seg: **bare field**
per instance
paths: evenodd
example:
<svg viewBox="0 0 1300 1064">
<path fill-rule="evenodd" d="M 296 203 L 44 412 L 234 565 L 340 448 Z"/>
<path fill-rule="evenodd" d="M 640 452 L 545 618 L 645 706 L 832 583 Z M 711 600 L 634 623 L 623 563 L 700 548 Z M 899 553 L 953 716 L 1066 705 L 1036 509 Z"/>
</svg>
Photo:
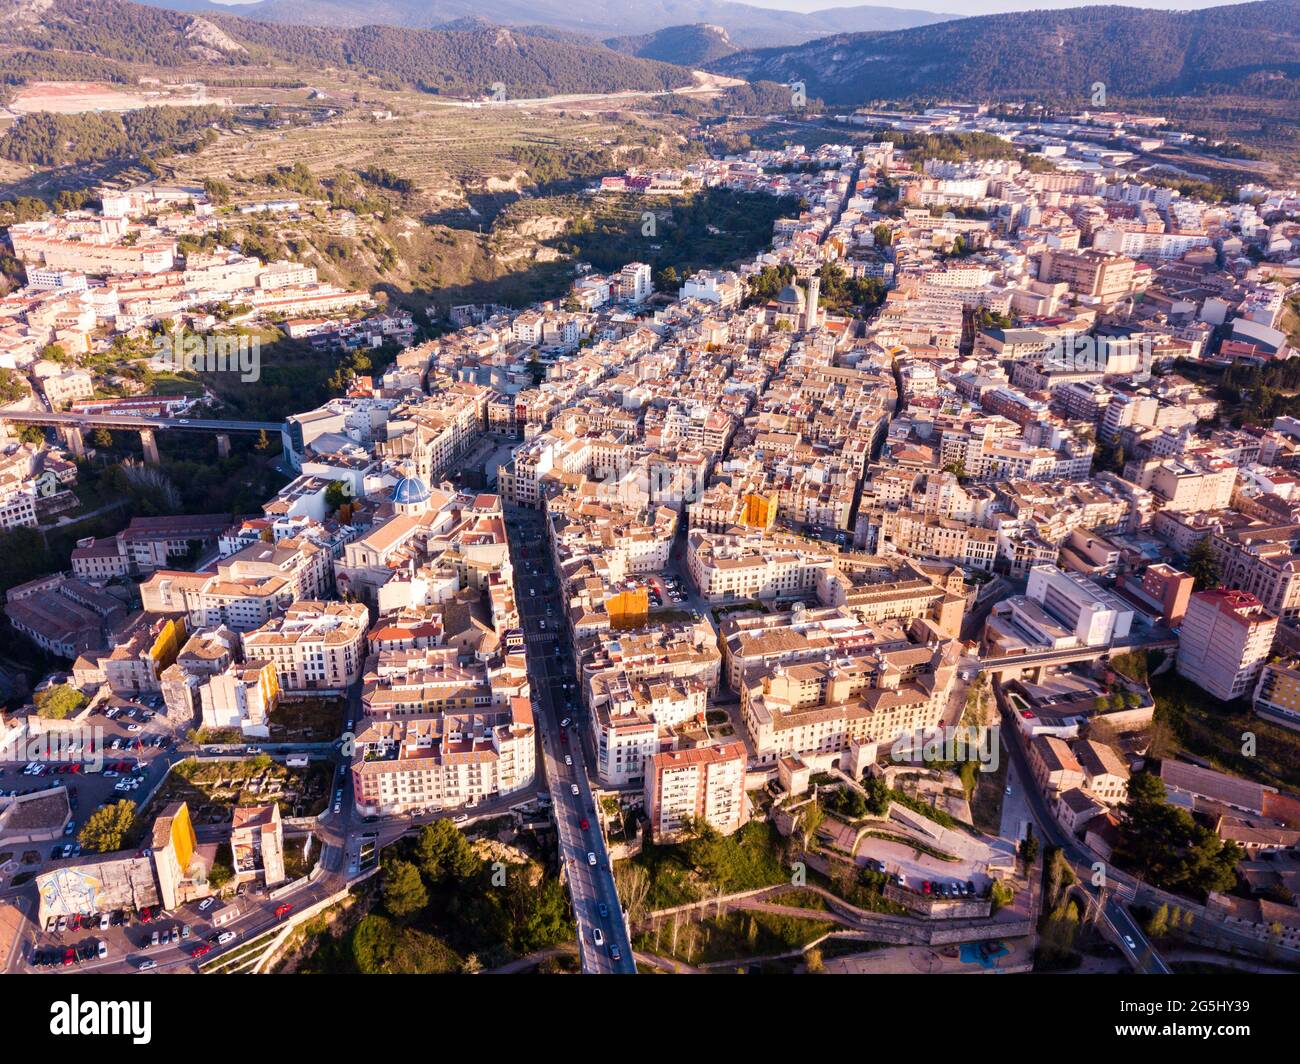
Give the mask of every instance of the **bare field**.
<svg viewBox="0 0 1300 1064">
<path fill-rule="evenodd" d="M 164 91 L 133 92 L 103 83 L 85 82 L 33 82 L 19 89 L 8 105 L 10 110 L 19 114 L 46 112 L 69 114 L 97 111 L 128 111 L 160 106 L 186 106 L 209 105 L 230 106 L 231 101 L 228 97 L 213 96 L 200 89 L 174 92 Z"/>
</svg>

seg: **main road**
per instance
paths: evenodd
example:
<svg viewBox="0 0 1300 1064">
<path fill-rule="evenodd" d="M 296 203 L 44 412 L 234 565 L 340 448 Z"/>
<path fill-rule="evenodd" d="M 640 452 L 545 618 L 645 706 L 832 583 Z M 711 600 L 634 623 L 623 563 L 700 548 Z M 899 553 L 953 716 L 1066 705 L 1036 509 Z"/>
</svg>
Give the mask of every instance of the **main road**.
<svg viewBox="0 0 1300 1064">
<path fill-rule="evenodd" d="M 588 775 L 571 660 L 564 643 L 562 606 L 557 610 L 557 584 L 550 563 L 542 514 L 532 511 L 514 511 L 508 517 L 516 594 L 525 638 L 535 718 L 541 743 L 542 763 L 551 796 L 563 876 L 567 879 L 576 923 L 583 972 L 597 974 L 635 974 L 635 968 L 627 926 L 619 901 Z"/>
</svg>

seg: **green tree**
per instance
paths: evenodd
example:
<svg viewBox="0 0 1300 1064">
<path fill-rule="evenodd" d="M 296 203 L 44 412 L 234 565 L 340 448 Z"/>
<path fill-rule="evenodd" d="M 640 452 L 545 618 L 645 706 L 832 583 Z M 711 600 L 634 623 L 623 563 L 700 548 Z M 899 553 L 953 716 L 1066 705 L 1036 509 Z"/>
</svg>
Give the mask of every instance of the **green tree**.
<svg viewBox="0 0 1300 1064">
<path fill-rule="evenodd" d="M 326 489 L 325 496 L 326 503 L 332 510 L 336 510 L 350 500 L 351 494 L 348 483 L 340 480 L 330 482 Z"/>
<path fill-rule="evenodd" d="M 1024 864 L 1026 875 L 1030 872 L 1036 861 L 1039 849 L 1039 843 L 1036 836 L 1029 834 L 1020 842 L 1019 854 Z"/>
<path fill-rule="evenodd" d="M 422 874 L 433 884 L 448 879 L 465 879 L 474 874 L 482 864 L 481 860 L 475 855 L 468 841 L 457 827 L 448 820 L 440 819 L 422 828 L 416 843 L 416 860 Z"/>
<path fill-rule="evenodd" d="M 1188 554 L 1187 572 L 1194 578 L 1195 589 L 1199 591 L 1218 587 L 1220 579 L 1220 567 L 1209 536 L 1203 537 L 1193 545 Z"/>
<path fill-rule="evenodd" d="M 113 439 L 111 431 L 106 426 L 99 426 L 91 436 L 96 447 L 107 449 L 113 447 Z"/>
<path fill-rule="evenodd" d="M 34 702 L 41 717 L 60 720 L 65 719 L 81 710 L 88 702 L 88 698 L 79 689 L 67 684 L 62 684 L 49 687 L 35 695 Z"/>
<path fill-rule="evenodd" d="M 1212 891 L 1226 892 L 1236 885 L 1236 865 L 1244 853 L 1236 843 L 1223 841 L 1212 831 L 1199 824 L 1189 812 L 1168 802 L 1163 781 L 1152 772 L 1142 772 L 1130 780 L 1126 801 L 1119 811 L 1120 825 L 1113 857 L 1119 865 L 1132 870 L 1159 888 L 1200 898 Z"/>
<path fill-rule="evenodd" d="M 383 869 L 382 890 L 385 906 L 393 916 L 402 919 L 426 907 L 430 898 L 421 879 L 419 870 L 414 863 L 403 860 L 394 860 Z"/>
<path fill-rule="evenodd" d="M 85 823 L 78 837 L 80 843 L 88 851 L 108 853 L 122 849 L 135 824 L 137 807 L 134 801 L 121 801 L 96 810 Z"/>
</svg>

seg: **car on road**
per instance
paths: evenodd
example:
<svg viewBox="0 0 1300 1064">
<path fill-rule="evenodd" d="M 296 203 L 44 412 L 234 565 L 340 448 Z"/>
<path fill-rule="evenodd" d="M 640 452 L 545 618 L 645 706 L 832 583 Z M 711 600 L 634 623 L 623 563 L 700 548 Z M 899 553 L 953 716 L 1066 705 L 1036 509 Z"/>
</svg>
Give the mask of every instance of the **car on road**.
<svg viewBox="0 0 1300 1064">
<path fill-rule="evenodd" d="M 157 962 L 152 959 L 146 959 L 137 964 L 137 971 L 149 971 L 157 968 Z"/>
<path fill-rule="evenodd" d="M 199 943 L 193 950 L 191 953 L 191 958 L 199 958 L 204 956 L 210 952 L 211 946 L 207 943 Z"/>
<path fill-rule="evenodd" d="M 605 940 L 603 932 L 601 928 L 597 927 L 593 929 L 593 940 L 597 946 L 602 946 Z"/>
<path fill-rule="evenodd" d="M 617 945 L 611 945 L 610 949 L 610 953 L 613 960 L 617 961 L 621 960 L 621 951 Z"/>
<path fill-rule="evenodd" d="M 74 834 L 76 829 L 75 821 L 69 820 L 63 830 L 63 835 L 68 836 Z"/>
<path fill-rule="evenodd" d="M 608 916 L 608 907 L 606 903 L 602 901 L 597 906 L 599 915 L 603 918 Z"/>
<path fill-rule="evenodd" d="M 591 866 L 595 866 L 597 864 L 597 860 L 596 856 L 594 852 L 588 852 L 587 855 L 588 864 Z"/>
<path fill-rule="evenodd" d="M 1137 947 L 1136 943 L 1130 935 L 1124 933 L 1123 937 L 1124 941 L 1130 950 L 1136 951 Z"/>
<path fill-rule="evenodd" d="M 572 767 L 573 763 L 572 756 L 568 754 L 565 754 L 564 759 L 565 765 L 568 767 Z"/>
<path fill-rule="evenodd" d="M 217 944 L 225 944 L 235 940 L 237 933 L 233 931 L 226 931 L 217 936 Z"/>
<path fill-rule="evenodd" d="M 287 915 L 293 909 L 293 905 L 290 903 L 284 903 L 277 907 L 274 912 L 277 919 L 280 919 Z"/>
<path fill-rule="evenodd" d="M 561 720 L 560 725 L 563 728 L 568 728 L 571 723 L 571 718 L 567 717 Z"/>
<path fill-rule="evenodd" d="M 1012 795 L 1012 788 L 1009 784 L 1005 789 L 1005 795 Z"/>
<path fill-rule="evenodd" d="M 571 794 L 576 797 L 580 795 L 580 790 L 577 784 L 571 784 Z"/>
<path fill-rule="evenodd" d="M 581 830 L 585 831 L 589 830 L 590 826 L 589 820 L 585 817 L 582 817 L 579 822 Z"/>
<path fill-rule="evenodd" d="M 216 901 L 216 898 L 209 897 L 199 903 L 198 908 L 200 912 L 205 912 L 212 908 Z"/>
<path fill-rule="evenodd" d="M 462 823 L 467 822 L 469 818 L 468 814 L 462 813 L 453 818 L 453 823 Z"/>
</svg>

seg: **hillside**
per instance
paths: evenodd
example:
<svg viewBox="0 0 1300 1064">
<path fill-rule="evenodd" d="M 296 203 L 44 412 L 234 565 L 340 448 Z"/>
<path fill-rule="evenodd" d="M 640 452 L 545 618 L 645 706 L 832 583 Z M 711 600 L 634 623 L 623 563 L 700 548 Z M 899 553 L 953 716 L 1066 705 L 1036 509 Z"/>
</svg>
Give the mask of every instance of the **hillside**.
<svg viewBox="0 0 1300 1064">
<path fill-rule="evenodd" d="M 224 8 L 207 0 L 145 0 L 154 6 L 177 8 L 209 14 L 223 11 L 266 21 L 318 26 L 351 27 L 376 24 L 433 29 L 469 16 L 515 27 L 541 25 L 587 35 L 594 39 L 652 33 L 668 27 L 705 23 L 722 26 L 730 37 L 742 47 L 788 45 L 839 32 L 886 31 L 936 22 L 952 16 L 880 6 L 837 7 L 811 12 L 774 10 L 726 0 L 597 0 L 578 5 L 559 0 L 270 0 Z"/>
<path fill-rule="evenodd" d="M 706 24 L 670 27 L 650 34 L 606 39 L 604 43 L 613 50 L 640 58 L 651 59 L 692 67 L 699 67 L 716 61 L 738 50 L 723 27 Z"/>
<path fill-rule="evenodd" d="M 616 53 L 593 42 L 590 46 L 533 36 L 497 27 L 455 31 L 431 31 L 372 25 L 355 28 L 326 28 L 272 24 L 224 14 L 195 15 L 115 0 L 0 0 L 0 39 L 6 84 L 41 77 L 128 79 L 122 63 L 174 68 L 201 63 L 231 68 L 231 75 L 263 75 L 276 68 L 295 68 L 307 76 L 332 68 L 372 75 L 381 86 L 460 95 L 482 95 L 499 83 L 509 97 L 633 90 L 664 90 L 691 83 L 690 73 L 684 69 Z"/>
<path fill-rule="evenodd" d="M 839 34 L 795 47 L 740 51 L 710 63 L 710 69 L 723 74 L 785 82 L 804 80 L 809 93 L 832 103 L 852 103 L 874 99 L 940 95 L 970 98 L 1023 99 L 1033 97 L 1086 99 L 1094 83 L 1103 82 L 1111 96 L 1145 97 L 1227 92 L 1286 99 L 1300 95 L 1300 0 L 1264 0 L 1260 2 L 1181 12 L 1106 6 L 981 16 L 886 33 Z"/>
</svg>

